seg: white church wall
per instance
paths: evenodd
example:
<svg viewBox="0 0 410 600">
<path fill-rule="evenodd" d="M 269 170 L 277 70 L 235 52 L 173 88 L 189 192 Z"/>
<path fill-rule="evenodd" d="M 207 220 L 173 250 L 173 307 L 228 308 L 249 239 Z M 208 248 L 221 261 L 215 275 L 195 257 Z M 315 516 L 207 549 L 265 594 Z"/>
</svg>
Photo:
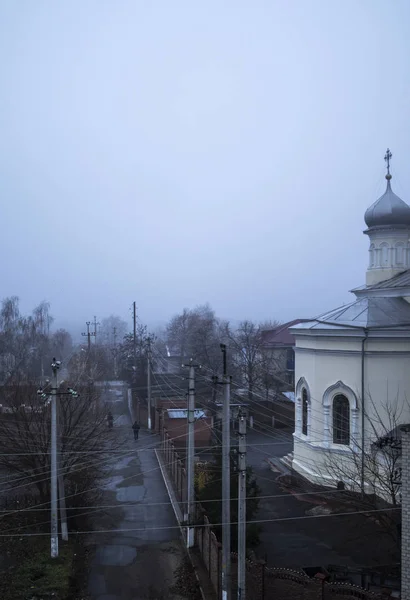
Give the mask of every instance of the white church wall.
<svg viewBox="0 0 410 600">
<path fill-rule="evenodd" d="M 399 424 L 410 424 L 410 354 L 384 353 L 378 356 L 373 354 L 366 359 L 366 376 L 365 399 L 366 408 L 365 429 L 365 439 L 372 439 L 376 437 L 375 431 L 384 434 L 387 430 L 392 429 Z"/>
<path fill-rule="evenodd" d="M 318 484 L 336 485 L 337 481 L 344 480 L 345 485 L 353 488 L 358 478 L 358 460 L 362 447 L 361 433 L 362 429 L 361 416 L 362 338 L 323 339 L 316 336 L 313 347 L 311 338 L 301 336 L 296 338 L 296 362 L 295 366 L 296 404 L 293 462 L 294 469 Z M 366 401 L 365 440 L 373 440 L 377 437 L 374 430 L 384 434 L 390 422 L 393 427 L 399 423 L 410 423 L 410 395 L 407 399 L 406 390 L 410 390 L 410 340 L 370 338 L 366 343 L 365 368 L 365 395 Z M 333 443 L 333 433 L 332 396 L 343 392 L 350 401 L 350 426 L 351 442 L 349 447 Z M 302 412 L 301 391 L 304 386 L 308 389 L 309 397 L 307 436 L 302 433 Z M 397 405 L 397 415 L 385 405 Z M 346 389 L 334 387 L 339 381 Z M 303 385 L 296 385 L 303 377 Z M 352 452 L 356 452 L 356 458 L 352 458 Z"/>
</svg>

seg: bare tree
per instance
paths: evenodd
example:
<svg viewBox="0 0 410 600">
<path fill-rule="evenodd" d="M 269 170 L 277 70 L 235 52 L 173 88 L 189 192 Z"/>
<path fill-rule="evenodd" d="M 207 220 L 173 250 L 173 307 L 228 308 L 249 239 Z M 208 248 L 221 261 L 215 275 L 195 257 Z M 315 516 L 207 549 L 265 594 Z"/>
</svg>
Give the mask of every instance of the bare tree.
<svg viewBox="0 0 410 600">
<path fill-rule="evenodd" d="M 188 358 L 194 358 L 214 374 L 219 373 L 221 362 L 219 344 L 222 340 L 224 336 L 224 328 L 212 309 L 208 304 L 198 306 L 193 309 L 189 309 L 185 308 L 180 315 L 177 315 L 172 318 L 166 329 L 166 344 L 170 350 L 178 355 L 182 362 Z"/>
<path fill-rule="evenodd" d="M 9 492 L 15 492 L 25 486 L 32 491 L 36 490 L 42 502 L 48 502 L 50 495 L 50 444 L 51 440 L 50 419 L 50 404 L 46 398 L 39 397 L 36 386 L 21 381 L 0 389 L 0 399 L 2 406 L 0 417 L 0 469 L 12 477 L 8 485 Z M 81 495 L 96 485 L 104 467 L 104 459 L 107 460 L 114 449 L 121 447 L 122 442 L 115 430 L 108 432 L 106 421 L 106 407 L 99 405 L 98 393 L 94 390 L 91 399 L 86 390 L 80 387 L 79 391 L 80 395 L 75 397 L 69 393 L 61 394 L 64 390 L 59 388 L 59 430 L 61 437 L 59 466 L 65 477 L 68 506 L 75 505 Z"/>
<path fill-rule="evenodd" d="M 41 365 L 50 352 L 50 327 L 53 321 L 51 316 L 49 303 L 43 301 L 33 310 L 32 315 L 26 316 L 21 315 L 19 308 L 19 300 L 16 296 L 3 299 L 0 311 L 0 377 L 4 384 L 8 379 L 18 376 L 20 380 L 22 377 L 31 378 L 40 376 Z"/>
<path fill-rule="evenodd" d="M 114 343 L 114 327 L 116 330 L 116 335 L 117 343 L 122 343 L 124 337 L 129 330 L 127 323 L 123 319 L 116 315 L 111 315 L 103 319 L 102 320 L 97 338 L 97 342 L 102 344 L 108 347 L 113 347 Z"/>
<path fill-rule="evenodd" d="M 260 387 L 263 382 L 263 367 L 264 361 L 262 349 L 262 330 L 261 326 L 249 320 L 245 320 L 240 323 L 238 327 L 234 329 L 228 324 L 225 325 L 225 332 L 232 354 L 232 360 L 241 384 L 247 388 L 249 401 L 253 400 L 255 387 Z"/>
<path fill-rule="evenodd" d="M 353 436 L 350 431 L 350 427 L 346 417 L 346 424 L 350 437 L 350 445 L 344 447 L 346 451 L 343 455 L 337 454 L 329 450 L 325 462 L 324 470 L 327 477 L 337 483 L 340 489 L 345 489 L 344 497 L 350 504 L 361 510 L 387 509 L 377 514 L 377 521 L 384 531 L 388 533 L 397 545 L 399 534 L 400 512 L 390 508 L 400 508 L 401 501 L 401 428 L 404 424 L 402 414 L 410 414 L 410 406 L 407 400 L 401 403 L 397 397 L 394 401 L 387 400 L 378 406 L 369 395 L 369 408 L 365 413 L 365 431 L 370 432 L 363 444 L 361 434 Z M 372 512 L 368 517 L 373 518 Z"/>
</svg>

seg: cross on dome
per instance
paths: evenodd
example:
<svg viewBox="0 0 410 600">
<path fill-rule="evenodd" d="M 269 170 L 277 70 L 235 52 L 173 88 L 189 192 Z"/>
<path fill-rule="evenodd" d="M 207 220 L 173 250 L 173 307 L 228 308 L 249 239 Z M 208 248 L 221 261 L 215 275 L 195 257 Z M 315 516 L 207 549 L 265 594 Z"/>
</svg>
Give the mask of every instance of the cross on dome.
<svg viewBox="0 0 410 600">
<path fill-rule="evenodd" d="M 392 154 L 389 148 L 388 147 L 385 155 L 384 158 L 387 164 L 387 170 L 386 179 L 389 180 L 393 177 L 391 176 L 390 171 L 390 159 L 392 158 Z"/>
</svg>

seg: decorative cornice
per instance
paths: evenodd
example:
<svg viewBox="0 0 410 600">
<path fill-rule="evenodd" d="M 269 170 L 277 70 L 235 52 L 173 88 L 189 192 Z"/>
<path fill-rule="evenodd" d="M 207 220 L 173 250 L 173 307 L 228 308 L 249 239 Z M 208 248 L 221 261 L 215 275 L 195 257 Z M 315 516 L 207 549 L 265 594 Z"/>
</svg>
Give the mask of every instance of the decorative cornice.
<svg viewBox="0 0 410 600">
<path fill-rule="evenodd" d="M 361 350 L 336 350 L 296 347 L 295 349 L 295 353 L 303 353 L 312 354 L 340 356 L 361 356 Z M 406 351 L 387 351 L 365 350 L 365 357 L 372 356 L 382 357 L 401 356 L 410 356 L 410 350 Z"/>
<path fill-rule="evenodd" d="M 406 338 L 410 340 L 410 325 L 403 326 L 398 326 L 395 328 L 379 328 L 371 327 L 352 329 L 342 329 L 338 330 L 334 329 L 323 330 L 315 329 L 295 331 L 294 333 L 296 340 L 298 337 L 323 338 L 353 338 L 362 339 L 366 337 L 369 339 L 374 338 L 396 339 L 397 338 Z M 365 328 L 367 332 L 367 336 L 365 334 Z"/>
<path fill-rule="evenodd" d="M 410 285 L 405 287 L 388 288 L 376 289 L 361 288 L 349 290 L 357 297 L 383 297 L 397 297 L 401 298 L 410 296 Z"/>
</svg>

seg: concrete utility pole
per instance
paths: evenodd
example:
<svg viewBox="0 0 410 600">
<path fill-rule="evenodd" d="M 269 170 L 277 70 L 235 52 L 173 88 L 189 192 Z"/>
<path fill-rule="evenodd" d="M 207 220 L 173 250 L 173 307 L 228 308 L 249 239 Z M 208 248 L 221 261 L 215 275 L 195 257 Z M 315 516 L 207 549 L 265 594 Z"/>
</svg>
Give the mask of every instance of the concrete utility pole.
<svg viewBox="0 0 410 600">
<path fill-rule="evenodd" d="M 132 391 L 133 403 L 135 403 L 138 397 L 137 394 L 137 388 L 136 390 L 137 384 L 137 337 L 136 330 L 137 320 L 136 307 L 136 303 L 134 300 L 133 305 L 133 393 Z M 137 418 L 140 419 L 139 403 L 139 399 L 138 401 L 137 414 Z M 135 404 L 133 404 L 134 408 Z"/>
<path fill-rule="evenodd" d="M 238 452 L 239 458 L 238 489 L 238 583 L 237 600 L 245 600 L 246 563 L 246 417 L 240 413 L 239 416 L 239 441 Z"/>
<path fill-rule="evenodd" d="M 113 330 L 113 336 L 114 346 L 113 350 L 114 360 L 114 376 L 116 380 L 118 376 L 117 367 L 117 343 L 116 345 L 117 338 L 116 327 L 114 327 Z"/>
<path fill-rule="evenodd" d="M 97 326 L 101 325 L 100 324 L 96 319 L 96 316 L 94 316 L 94 322 L 93 320 L 94 330 L 93 334 L 95 338 L 95 343 L 96 345 L 97 337 Z"/>
<path fill-rule="evenodd" d="M 226 344 L 219 344 L 223 355 L 223 381 L 224 389 L 223 406 L 222 429 L 222 600 L 229 600 L 231 595 L 231 538 L 230 529 L 231 525 L 230 512 L 230 503 L 231 499 L 230 488 L 230 379 L 227 375 L 227 367 Z"/>
<path fill-rule="evenodd" d="M 58 384 L 57 375 L 58 369 L 60 368 L 61 362 L 53 359 L 51 366 L 52 370 L 51 408 L 51 558 L 58 558 L 58 513 L 57 498 L 58 494 L 57 489 L 57 404 L 57 388 Z"/>
<path fill-rule="evenodd" d="M 61 529 L 62 537 L 63 541 L 68 541 L 68 528 L 66 506 L 64 477 L 62 469 L 62 439 L 61 434 L 58 436 L 58 443 L 59 449 L 57 461 L 58 467 L 58 492 L 60 511 Z M 57 398 L 56 402 L 57 406 L 57 427 L 59 423 L 60 402 L 59 399 L 59 394 L 56 394 Z"/>
<path fill-rule="evenodd" d="M 188 438 L 187 461 L 187 511 L 184 520 L 188 523 L 187 532 L 187 548 L 192 548 L 194 545 L 194 533 L 195 511 L 195 495 L 194 488 L 195 466 L 195 368 L 200 366 L 194 364 L 191 358 L 189 363 L 182 366 L 189 367 L 188 405 Z"/>
<path fill-rule="evenodd" d="M 147 360 L 147 399 L 148 421 L 148 430 L 152 430 L 151 413 L 151 339 L 152 338 L 148 337 Z"/>
<path fill-rule="evenodd" d="M 410 600 L 410 508 L 410 426 L 403 426 L 401 429 L 401 449 L 402 453 L 401 460 L 402 467 L 401 480 L 402 492 L 401 521 L 401 600 Z"/>
</svg>

